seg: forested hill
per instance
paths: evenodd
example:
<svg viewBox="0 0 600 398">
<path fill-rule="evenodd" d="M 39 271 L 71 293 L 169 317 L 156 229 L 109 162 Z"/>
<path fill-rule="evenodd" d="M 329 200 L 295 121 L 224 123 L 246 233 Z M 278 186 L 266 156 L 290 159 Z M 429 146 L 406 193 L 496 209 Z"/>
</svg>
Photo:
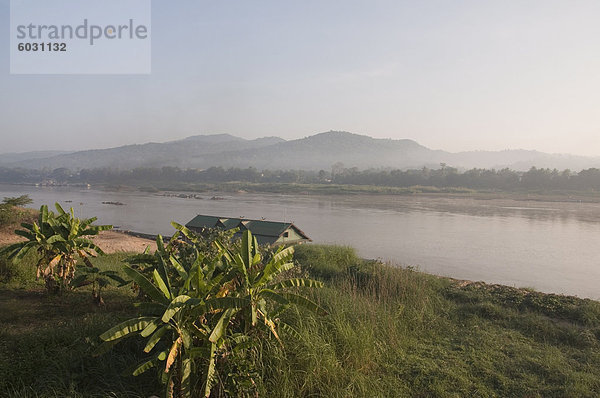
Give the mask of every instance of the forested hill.
<svg viewBox="0 0 600 398">
<path fill-rule="evenodd" d="M 227 168 L 233 167 L 244 168 L 295 170 L 329 170 L 335 164 L 341 164 L 345 167 L 362 169 L 375 168 L 388 168 L 405 169 L 427 167 L 439 167 L 440 162 L 460 169 L 483 168 L 510 168 L 516 170 L 527 170 L 532 167 L 579 170 L 594 167 L 600 167 L 600 158 L 553 154 L 524 150 L 452 152 L 430 149 L 411 140 L 376 139 L 368 136 L 342 132 L 331 131 L 299 139 L 287 141 L 277 137 L 270 137 L 248 140 L 227 134 L 194 136 L 181 140 L 83 151 L 47 156 L 20 154 L 18 158 L 0 155 L 0 165 L 7 167 L 19 167 L 31 169 L 49 169 L 66 168 L 73 170 L 100 168 L 113 168 L 120 169 L 173 167 L 206 169 L 215 166 Z"/>
<path fill-rule="evenodd" d="M 228 150 L 251 151 L 261 147 L 275 144 L 284 140 L 276 137 L 269 137 L 252 140 L 247 140 L 226 134 L 194 136 L 185 139 L 161 143 L 149 143 L 138 145 L 130 145 L 113 148 L 80 151 L 39 159 L 27 159 L 2 165 L 9 167 L 21 167 L 33 169 L 51 168 L 49 169 L 68 168 L 72 170 L 77 170 L 85 168 L 101 168 L 108 167 L 122 169 L 130 169 L 138 167 L 161 167 L 166 166 L 189 167 L 203 167 L 206 159 Z"/>
</svg>

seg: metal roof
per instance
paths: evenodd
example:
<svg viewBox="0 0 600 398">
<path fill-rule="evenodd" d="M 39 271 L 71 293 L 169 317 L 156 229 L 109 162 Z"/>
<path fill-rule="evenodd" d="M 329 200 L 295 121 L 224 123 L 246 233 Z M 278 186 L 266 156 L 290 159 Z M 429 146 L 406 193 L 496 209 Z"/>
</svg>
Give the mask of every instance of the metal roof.
<svg viewBox="0 0 600 398">
<path fill-rule="evenodd" d="M 239 218 L 229 218 L 204 215 L 198 215 L 187 223 L 185 227 L 192 228 L 213 228 L 218 227 L 228 230 L 238 227 L 242 230 L 248 229 L 256 236 L 260 243 L 263 240 L 272 240 L 281 236 L 285 231 L 291 227 L 301 236 L 308 240 L 311 240 L 302 231 L 290 222 L 280 222 Z"/>
<path fill-rule="evenodd" d="M 214 228 L 219 220 L 219 217 L 202 215 L 198 215 L 187 223 L 185 227 L 191 228 L 189 227 L 196 228 Z"/>
<path fill-rule="evenodd" d="M 220 221 L 223 227 L 227 230 L 235 228 L 239 226 L 241 219 L 237 218 L 221 218 Z"/>
<path fill-rule="evenodd" d="M 242 224 L 244 228 L 250 230 L 254 235 L 258 235 L 278 237 L 293 224 L 289 223 L 258 220 L 242 220 Z"/>
</svg>

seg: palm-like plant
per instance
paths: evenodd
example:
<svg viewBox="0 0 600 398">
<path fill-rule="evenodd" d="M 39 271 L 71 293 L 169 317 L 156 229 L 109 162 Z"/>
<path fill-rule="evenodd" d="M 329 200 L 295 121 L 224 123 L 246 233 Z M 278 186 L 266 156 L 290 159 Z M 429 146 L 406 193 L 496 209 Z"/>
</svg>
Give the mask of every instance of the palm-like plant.
<svg viewBox="0 0 600 398">
<path fill-rule="evenodd" d="M 104 252 L 87 237 L 96 235 L 101 231 L 111 229 L 111 225 L 91 225 L 98 219 L 95 217 L 82 220 L 74 216 L 72 207 L 68 213 L 56 202 L 55 206 L 58 214 L 48 210 L 46 205 L 41 206 L 37 222 L 32 224 L 24 223 L 20 225 L 25 229 L 15 230 L 15 234 L 22 236 L 28 240 L 6 247 L 2 252 L 8 254 L 8 258 L 22 259 L 31 249 L 37 251 L 39 259 L 36 265 L 37 269 L 37 278 L 43 277 L 48 290 L 54 292 L 69 287 L 74 275 L 78 256 L 83 260 L 88 267 L 93 267 L 88 257 L 93 257 Z"/>
<path fill-rule="evenodd" d="M 270 329 L 274 336 L 278 338 L 275 325 L 277 316 L 292 305 L 299 305 L 321 314 L 326 314 L 318 305 L 305 297 L 288 291 L 289 288 L 300 287 L 323 287 L 322 282 L 303 278 L 294 278 L 279 280 L 281 275 L 295 267 L 292 259 L 294 251 L 293 246 L 288 247 L 280 246 L 265 264 L 256 239 L 249 231 L 245 231 L 238 247 L 234 251 L 226 249 L 218 241 L 214 243 L 221 248 L 226 265 L 237 273 L 236 277 L 231 283 L 236 284 L 233 294 L 246 300 L 248 304 L 242 317 L 245 323 L 245 330 L 255 327 L 260 321 Z M 288 325 L 283 326 L 289 329 Z"/>
<path fill-rule="evenodd" d="M 291 260 L 293 249 L 279 249 L 266 264 L 262 262 L 256 242 L 249 231 L 245 232 L 240 243 L 233 249 L 227 249 L 223 243 L 215 241 L 215 251 L 202 253 L 194 247 L 199 237 L 182 226 L 174 224 L 178 231 L 186 237 L 186 241 L 173 239 L 165 246 L 161 237 L 157 237 L 157 249 L 153 255 L 147 253 L 130 258 L 129 263 L 138 269 L 126 265 L 124 269 L 150 300 L 138 304 L 142 316 L 121 323 L 100 336 L 104 343 L 102 351 L 124 338 L 137 334 L 148 339 L 143 352 L 154 354 L 131 370 L 135 376 L 157 366 L 166 386 L 167 397 L 210 396 L 219 368 L 219 360 L 236 350 L 244 350 L 252 343 L 253 331 L 262 325 L 277 338 L 281 323 L 274 315 L 293 304 L 299 304 L 323 313 L 319 306 L 306 298 L 283 291 L 292 286 L 322 286 L 319 282 L 300 279 L 293 279 L 277 282 L 274 278 L 293 267 Z M 194 255 L 189 257 L 191 245 Z"/>
<path fill-rule="evenodd" d="M 78 267 L 74 279 L 70 282 L 71 287 L 76 288 L 89 285 L 92 285 L 92 296 L 95 303 L 100 306 L 105 304 L 102 295 L 102 289 L 111 284 L 111 281 L 119 283 L 121 285 L 125 285 L 128 283 L 123 279 L 122 279 L 116 271 L 110 270 L 102 270 L 97 267 L 87 265 Z"/>
</svg>

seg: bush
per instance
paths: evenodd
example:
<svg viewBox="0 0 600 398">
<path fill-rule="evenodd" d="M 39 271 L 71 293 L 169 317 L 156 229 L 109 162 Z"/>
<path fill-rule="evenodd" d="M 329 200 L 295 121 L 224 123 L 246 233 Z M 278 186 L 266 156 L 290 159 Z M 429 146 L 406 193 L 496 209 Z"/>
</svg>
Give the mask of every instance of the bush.
<svg viewBox="0 0 600 398">
<path fill-rule="evenodd" d="M 23 229 L 15 230 L 15 234 L 25 237 L 26 241 L 21 241 L 0 250 L 0 254 L 6 254 L 9 259 L 20 260 L 31 251 L 37 252 L 39 256 L 36 266 L 37 270 L 36 276 L 44 278 L 47 290 L 52 293 L 69 288 L 74 275 L 77 262 L 78 255 L 88 267 L 93 267 L 88 258 L 104 254 L 102 250 L 87 238 L 97 235 L 101 231 L 112 229 L 111 225 L 92 225 L 97 218 L 81 219 L 75 217 L 72 207 L 68 213 L 56 202 L 57 214 L 49 210 L 46 205 L 41 206 L 38 221 L 31 224 L 22 224 Z"/>
<path fill-rule="evenodd" d="M 16 209 L 12 206 L 11 206 L 4 204 L 0 204 L 0 227 L 3 227 L 12 224 L 16 221 L 17 217 L 17 209 Z"/>
<path fill-rule="evenodd" d="M 281 247 L 263 256 L 257 241 L 249 231 L 244 231 L 241 239 L 232 245 L 215 240 L 211 242 L 215 250 L 207 250 L 204 237 L 195 234 L 179 224 L 172 223 L 178 230 L 166 246 L 160 235 L 156 238 L 157 248 L 154 254 L 144 253 L 130 258 L 124 270 L 148 299 L 138 305 L 143 316 L 130 319 L 101 334 L 105 349 L 109 349 L 121 339 L 139 334 L 148 340 L 144 350 L 150 356 L 130 370 L 134 376 L 156 367 L 160 378 L 165 385 L 166 396 L 174 398 L 205 396 L 255 396 L 259 375 L 254 364 L 260 355 L 259 343 L 273 336 L 280 341 L 279 333 L 288 333 L 293 336 L 298 333 L 279 318 L 285 311 L 300 306 L 319 314 L 326 314 L 320 306 L 305 296 L 297 294 L 300 287 L 323 287 L 321 282 L 300 278 L 289 278 L 287 272 L 293 269 L 293 247 Z M 181 233 L 186 239 L 179 239 Z"/>
<path fill-rule="evenodd" d="M 18 207 L 24 206 L 33 202 L 28 195 L 23 195 L 19 197 L 5 197 L 2 203 L 0 203 L 0 227 L 2 227 L 17 223 L 23 221 L 30 216 L 30 212 L 24 209 Z"/>
<path fill-rule="evenodd" d="M 33 200 L 27 195 L 22 195 L 18 197 L 5 197 L 3 201 L 3 204 L 17 207 L 17 206 L 21 207 L 33 203 Z"/>
</svg>

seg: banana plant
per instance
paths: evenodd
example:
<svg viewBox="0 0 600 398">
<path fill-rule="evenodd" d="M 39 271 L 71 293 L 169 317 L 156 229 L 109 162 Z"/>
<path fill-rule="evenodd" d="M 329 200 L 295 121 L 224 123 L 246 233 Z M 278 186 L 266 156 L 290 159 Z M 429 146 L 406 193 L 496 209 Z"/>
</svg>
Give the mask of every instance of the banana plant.
<svg viewBox="0 0 600 398">
<path fill-rule="evenodd" d="M 286 271 L 289 271 L 295 267 L 293 260 L 294 246 L 286 247 L 280 246 L 265 264 L 256 238 L 247 230 L 243 233 L 237 250 L 232 251 L 222 247 L 220 242 L 215 242 L 223 251 L 226 265 L 237 271 L 236 286 L 235 294 L 242 298 L 249 303 L 244 309 L 243 317 L 245 332 L 259 325 L 264 325 L 279 340 L 276 325 L 293 333 L 292 327 L 284 323 L 277 318 L 281 313 L 293 305 L 301 306 L 320 315 L 327 315 L 326 311 L 317 304 L 304 296 L 289 291 L 289 289 L 303 287 L 318 288 L 323 287 L 323 283 L 315 280 L 302 278 L 282 278 Z"/>
<path fill-rule="evenodd" d="M 108 347 L 126 337 L 136 334 L 148 339 L 143 352 L 153 354 L 131 370 L 133 375 L 138 375 L 154 367 L 159 367 L 161 375 L 161 380 L 167 384 L 166 391 L 168 397 L 184 397 L 191 396 L 192 391 L 202 391 L 202 396 L 209 396 L 215 373 L 216 352 L 226 344 L 226 337 L 229 321 L 244 304 L 242 299 L 218 295 L 223 281 L 223 273 L 216 274 L 219 258 L 207 258 L 199 254 L 191 265 L 177 258 L 172 254 L 168 254 L 160 236 L 157 240 L 157 250 L 154 255 L 146 257 L 148 268 L 152 269 L 151 278 L 147 278 L 141 271 L 128 266 L 124 266 L 125 273 L 135 282 L 151 301 L 137 304 L 142 316 L 123 322 L 99 336 L 105 342 L 103 346 Z M 196 377 L 199 368 L 204 368 L 203 376 L 201 380 Z M 137 255 L 134 262 L 139 263 L 143 258 Z M 167 254 L 169 261 L 164 261 Z"/>
<path fill-rule="evenodd" d="M 97 267 L 91 265 L 91 263 L 85 266 L 78 266 L 76 272 L 75 277 L 71 282 L 71 287 L 75 288 L 92 285 L 92 297 L 94 302 L 99 306 L 104 305 L 104 301 L 101 294 L 103 288 L 111 284 L 111 280 L 120 284 L 118 285 L 124 285 L 128 283 L 125 280 L 121 278 L 117 272 L 112 270 L 101 270 Z"/>
<path fill-rule="evenodd" d="M 87 265 L 91 266 L 89 258 L 104 254 L 102 250 L 87 237 L 97 235 L 100 231 L 112 229 L 111 225 L 91 225 L 98 219 L 95 217 L 83 220 L 75 217 L 72 207 L 68 213 L 56 202 L 57 215 L 45 205 L 41 206 L 37 222 L 32 224 L 26 223 L 20 224 L 24 229 L 15 230 L 15 234 L 22 236 L 27 240 L 9 246 L 1 251 L 11 259 L 21 260 L 31 249 L 37 251 L 39 260 L 36 265 L 37 271 L 37 278 L 43 277 L 48 291 L 56 292 L 69 287 L 74 275 L 78 257 L 82 259 Z"/>
<path fill-rule="evenodd" d="M 125 321 L 99 336 L 104 342 L 97 352 L 103 352 L 125 338 L 137 335 L 147 339 L 144 351 L 150 356 L 129 370 L 135 376 L 153 368 L 158 368 L 160 378 L 166 385 L 165 392 L 167 397 L 210 396 L 224 361 L 232 352 L 250 347 L 252 332 L 263 325 L 278 338 L 276 312 L 298 303 L 322 312 L 319 306 L 304 297 L 284 291 L 290 287 L 309 286 L 322 286 L 319 282 L 300 279 L 275 280 L 286 270 L 291 268 L 293 249 L 279 249 L 266 263 L 262 261 L 256 241 L 249 232 L 245 233 L 240 243 L 228 250 L 229 244 L 217 241 L 212 242 L 214 250 L 200 252 L 206 242 L 198 244 L 200 237 L 178 224 L 173 224 L 184 238 L 176 243 L 172 238 L 166 246 L 161 237 L 157 237 L 157 249 L 153 254 L 145 253 L 129 259 L 124 271 L 144 293 L 147 300 L 137 304 L 141 316 Z M 228 377 L 224 372 L 219 379 Z"/>
</svg>

